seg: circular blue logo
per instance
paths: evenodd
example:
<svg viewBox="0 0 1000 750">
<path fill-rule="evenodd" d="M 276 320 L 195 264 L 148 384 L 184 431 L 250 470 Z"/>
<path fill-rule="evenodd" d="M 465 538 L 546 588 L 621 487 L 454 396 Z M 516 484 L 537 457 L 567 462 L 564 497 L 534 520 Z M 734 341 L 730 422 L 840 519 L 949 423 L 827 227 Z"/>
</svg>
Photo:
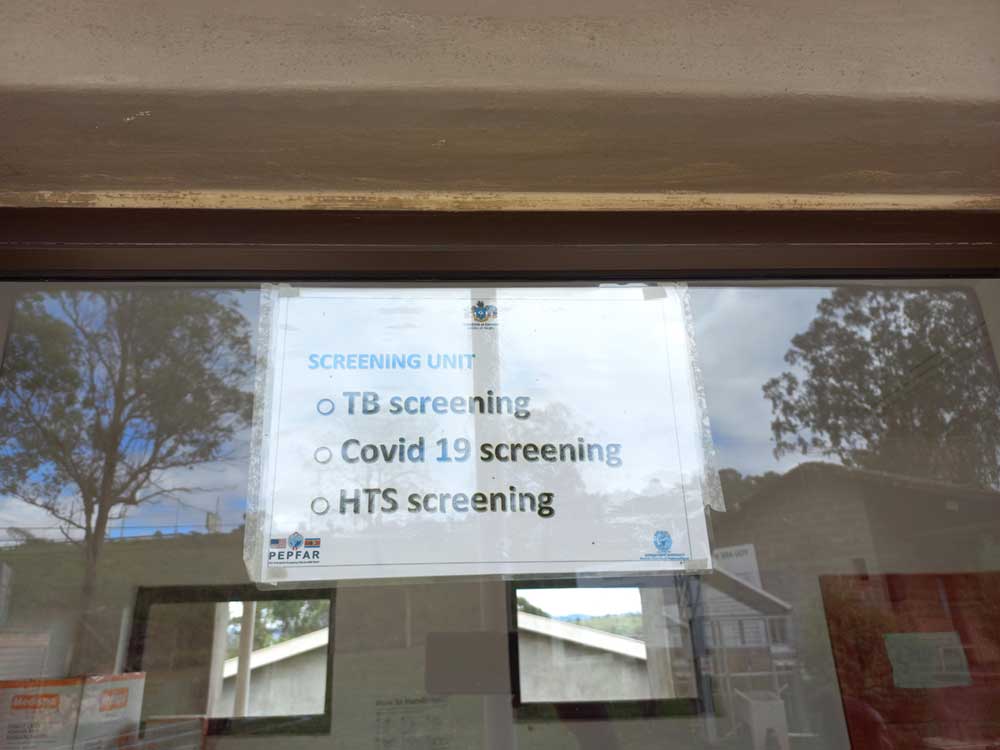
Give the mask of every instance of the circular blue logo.
<svg viewBox="0 0 1000 750">
<path fill-rule="evenodd" d="M 659 553 L 664 554 L 668 553 L 671 550 L 673 541 L 669 532 L 664 530 L 657 530 L 653 536 L 653 544 Z"/>
<path fill-rule="evenodd" d="M 298 532 L 293 532 L 288 538 L 288 545 L 291 550 L 296 550 L 302 547 L 304 540 L 303 536 Z"/>
</svg>

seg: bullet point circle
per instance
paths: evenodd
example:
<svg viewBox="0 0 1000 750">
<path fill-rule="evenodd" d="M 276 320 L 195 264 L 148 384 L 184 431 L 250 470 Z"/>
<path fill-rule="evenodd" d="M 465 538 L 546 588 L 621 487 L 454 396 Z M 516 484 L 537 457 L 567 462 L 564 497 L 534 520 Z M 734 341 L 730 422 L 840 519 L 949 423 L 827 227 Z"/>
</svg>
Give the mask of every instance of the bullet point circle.
<svg viewBox="0 0 1000 750">
<path fill-rule="evenodd" d="M 314 457 L 315 461 L 321 464 L 327 464 L 332 458 L 332 451 L 327 447 L 321 445 L 314 453 Z"/>
<path fill-rule="evenodd" d="M 311 503 L 311 508 L 314 513 L 318 515 L 324 515 L 329 511 L 330 505 L 328 500 L 323 497 L 315 497 Z"/>
<path fill-rule="evenodd" d="M 335 409 L 335 405 L 333 401 L 328 398 L 318 400 L 316 409 L 320 414 L 325 416 L 333 413 Z"/>
</svg>

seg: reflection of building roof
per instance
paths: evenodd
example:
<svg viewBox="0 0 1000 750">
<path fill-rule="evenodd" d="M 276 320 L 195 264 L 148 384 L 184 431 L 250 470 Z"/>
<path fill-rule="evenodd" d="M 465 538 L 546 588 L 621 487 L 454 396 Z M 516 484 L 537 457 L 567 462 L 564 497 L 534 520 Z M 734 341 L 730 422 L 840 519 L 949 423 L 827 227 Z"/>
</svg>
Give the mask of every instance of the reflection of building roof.
<svg viewBox="0 0 1000 750">
<path fill-rule="evenodd" d="M 646 660 L 646 648 L 643 641 L 563 621 L 524 612 L 518 612 L 518 628 L 524 631 L 567 642 L 640 660 Z"/>
<path fill-rule="evenodd" d="M 254 651 L 251 655 L 250 666 L 252 670 L 291 658 L 327 646 L 329 638 L 329 628 L 324 628 Z M 238 658 L 234 657 L 224 662 L 223 677 L 228 678 L 236 676 L 238 668 Z"/>
<path fill-rule="evenodd" d="M 785 615 L 792 611 L 792 606 L 781 599 L 735 576 L 716 566 L 711 573 L 705 574 L 702 578 L 705 584 L 716 590 L 749 607 L 756 612 L 765 615 Z"/>
<path fill-rule="evenodd" d="M 805 478 L 811 474 L 822 473 L 828 477 L 833 476 L 840 478 L 864 480 L 870 483 L 915 491 L 931 495 L 943 495 L 950 498 L 977 499 L 996 501 L 1000 499 L 1000 490 L 971 485 L 962 485 L 938 479 L 916 477 L 877 470 L 857 468 L 821 461 L 810 461 L 797 465 L 783 474 L 776 476 L 757 490 L 744 502 L 751 503 L 772 494 L 775 484 L 783 484 L 797 478 Z M 892 496 L 887 495 L 879 497 L 887 498 Z"/>
</svg>

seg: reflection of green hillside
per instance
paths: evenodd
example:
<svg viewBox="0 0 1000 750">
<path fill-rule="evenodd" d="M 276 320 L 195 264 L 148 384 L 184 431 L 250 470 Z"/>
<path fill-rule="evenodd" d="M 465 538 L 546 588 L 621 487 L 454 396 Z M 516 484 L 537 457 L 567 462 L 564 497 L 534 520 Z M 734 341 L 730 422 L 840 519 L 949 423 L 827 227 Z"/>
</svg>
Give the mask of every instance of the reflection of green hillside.
<svg viewBox="0 0 1000 750">
<path fill-rule="evenodd" d="M 643 636 L 642 627 L 642 615 L 638 612 L 598 616 L 594 616 L 583 614 L 572 614 L 555 617 L 542 609 L 532 604 L 523 597 L 517 596 L 517 610 L 529 613 L 595 629 L 610 633 L 629 637 L 641 640 Z"/>
<path fill-rule="evenodd" d="M 621 614 L 600 616 L 593 617 L 573 615 L 557 618 L 564 621 L 611 633 L 641 640 L 643 636 L 642 627 L 642 613 L 625 613 Z"/>
<path fill-rule="evenodd" d="M 329 602 L 325 600 L 277 600 L 259 602 L 256 611 L 256 620 L 254 630 L 253 649 L 257 650 L 281 643 L 329 627 Z M 229 625 L 227 629 L 227 645 L 226 658 L 232 658 L 238 654 L 242 617 L 242 613 L 237 616 L 231 614 Z"/>
<path fill-rule="evenodd" d="M 519 596 L 516 598 L 517 610 L 545 617 L 551 617 L 551 615 L 540 608 L 532 604 L 523 597 Z"/>
</svg>

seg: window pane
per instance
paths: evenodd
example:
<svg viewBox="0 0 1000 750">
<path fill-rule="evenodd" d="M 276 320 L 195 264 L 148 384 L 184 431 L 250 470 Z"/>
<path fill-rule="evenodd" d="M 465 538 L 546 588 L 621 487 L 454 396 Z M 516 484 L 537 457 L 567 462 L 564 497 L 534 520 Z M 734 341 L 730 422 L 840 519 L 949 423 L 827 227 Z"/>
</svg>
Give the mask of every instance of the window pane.
<svg viewBox="0 0 1000 750">
<path fill-rule="evenodd" d="M 273 716 L 320 714 L 325 712 L 329 632 L 329 601 L 317 600 L 206 601 L 177 604 L 154 604 L 150 610 L 138 666 L 146 674 L 143 718 L 159 719 L 185 715 L 206 715 L 210 717 Z M 241 663 L 240 648 L 246 613 L 253 617 L 248 682 L 243 706 L 236 703 L 238 684 L 247 665 Z"/>
<path fill-rule="evenodd" d="M 708 509 L 712 569 L 650 577 L 591 570 L 567 577 L 445 576 L 330 582 L 299 591 L 285 583 L 259 588 L 248 577 L 245 555 L 259 291 L 245 284 L 0 285 L 0 623 L 0 746 L 19 748 L 72 747 L 74 739 L 124 745 L 136 739 L 165 746 L 224 750 L 254 741 L 296 748 L 332 743 L 350 748 L 779 748 L 988 748 L 1000 744 L 1000 611 L 1000 376 L 1000 281 L 924 279 L 917 281 L 692 284 L 686 293 L 723 505 Z M 565 317 L 562 347 L 601 347 L 603 337 Z M 550 523 L 574 525 L 573 496 L 566 495 Z M 630 483 L 628 448 L 643 435 L 623 435 L 623 487 Z M 581 425 L 617 418 L 591 403 Z M 253 635 L 240 659 L 245 614 L 252 611 Z M 246 674 L 246 710 L 237 710 L 239 675 Z M 509 439 L 527 442 L 534 423 L 526 420 Z M 301 717 L 328 715 L 328 726 L 302 725 Z M 568 378 L 556 362 L 538 378 Z M 338 389 L 364 386 L 339 372 Z M 608 504 L 629 502 L 624 490 L 607 496 Z M 611 367 L 598 375 L 615 388 L 616 371 Z M 646 529 L 636 529 L 637 544 L 649 545 Z"/>
<path fill-rule="evenodd" d="M 520 700 L 529 703 L 585 702 L 665 699 L 697 696 L 692 676 L 689 624 L 685 609 L 678 601 L 674 588 L 667 589 L 609 588 L 518 588 L 516 592 Z"/>
</svg>

